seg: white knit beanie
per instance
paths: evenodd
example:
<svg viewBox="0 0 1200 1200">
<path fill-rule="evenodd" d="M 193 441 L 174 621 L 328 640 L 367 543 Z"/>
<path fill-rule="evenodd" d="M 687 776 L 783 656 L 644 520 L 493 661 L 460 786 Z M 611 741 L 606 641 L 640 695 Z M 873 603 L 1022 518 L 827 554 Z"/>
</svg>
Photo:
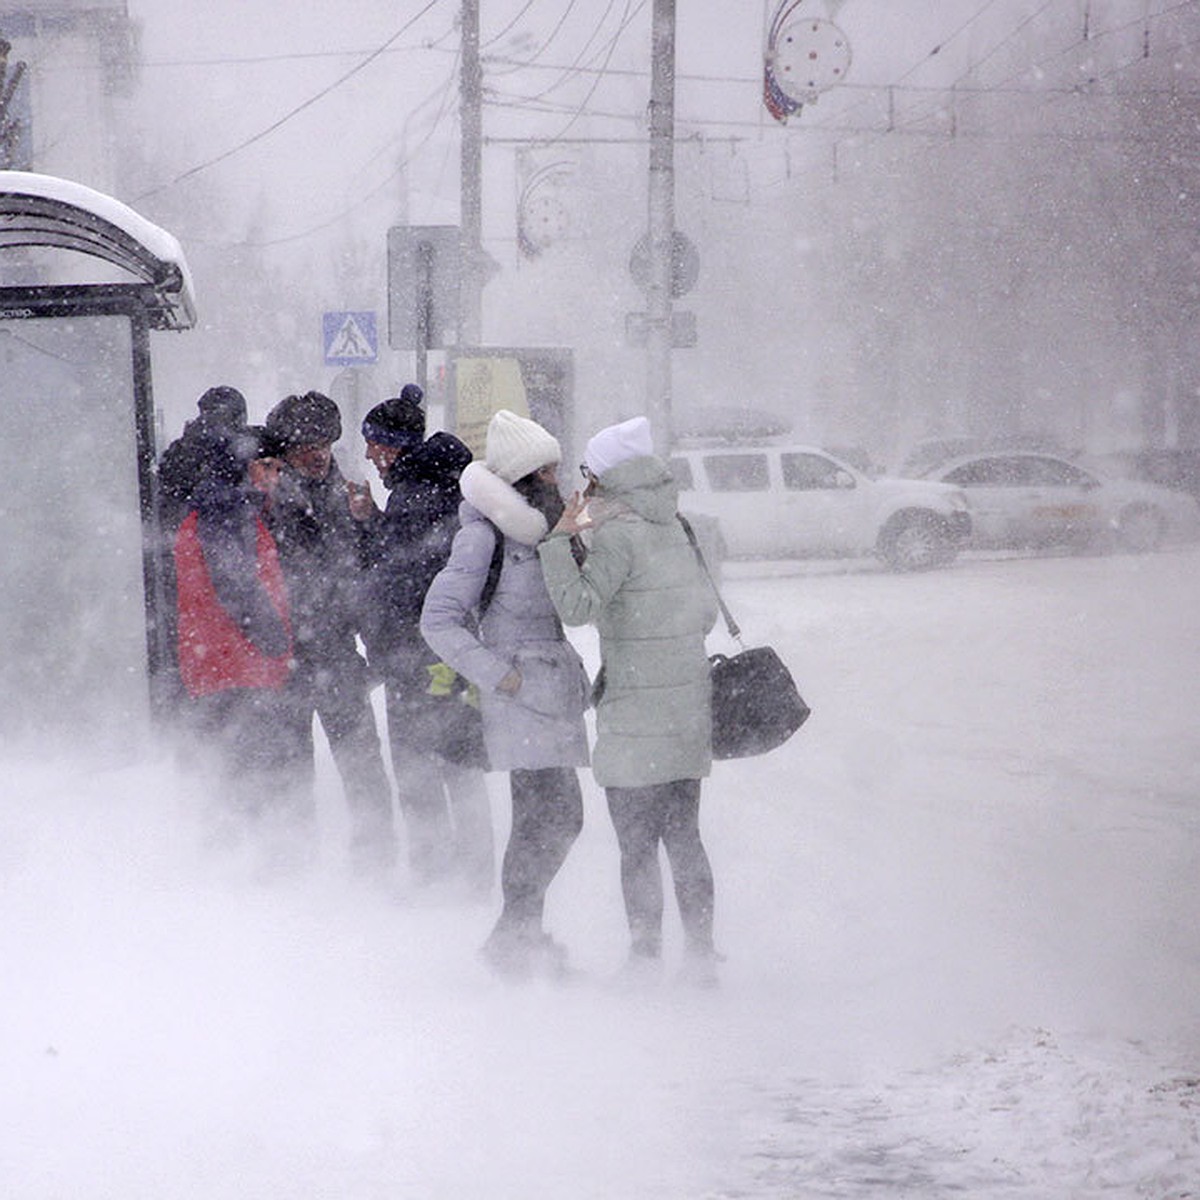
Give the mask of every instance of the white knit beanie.
<svg viewBox="0 0 1200 1200">
<path fill-rule="evenodd" d="M 598 477 L 610 469 L 630 459 L 653 455 L 654 449 L 649 422 L 643 415 L 599 430 L 587 443 L 584 457 L 585 465 L 592 474 Z"/>
<path fill-rule="evenodd" d="M 486 438 L 486 466 L 507 483 L 513 483 L 544 466 L 559 463 L 561 459 L 561 447 L 556 438 L 534 421 L 520 416 L 508 410 L 501 409 L 494 414 L 489 423 Z"/>
</svg>

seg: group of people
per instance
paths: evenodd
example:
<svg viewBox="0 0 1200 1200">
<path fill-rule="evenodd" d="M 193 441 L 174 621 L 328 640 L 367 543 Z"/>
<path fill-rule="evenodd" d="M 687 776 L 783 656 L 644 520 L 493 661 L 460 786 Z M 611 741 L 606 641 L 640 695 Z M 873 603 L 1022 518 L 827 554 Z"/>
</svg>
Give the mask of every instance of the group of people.
<svg viewBox="0 0 1200 1200">
<path fill-rule="evenodd" d="M 677 489 L 666 463 L 654 453 L 649 423 L 641 416 L 600 430 L 586 445 L 581 488 L 564 501 L 559 478 L 561 444 L 538 422 L 502 409 L 489 422 L 483 461 L 447 431 L 426 436 L 422 391 L 412 384 L 368 412 L 360 432 L 389 497 L 380 511 L 367 488 L 347 483 L 332 454 L 342 423 L 334 401 L 317 392 L 286 397 L 256 426 L 247 425 L 245 399 L 232 388 L 213 388 L 200 397 L 200 414 L 163 456 L 158 473 L 165 520 L 174 532 L 178 665 L 189 744 L 213 753 L 226 804 L 265 827 L 300 838 L 312 827 L 313 717 L 319 717 L 344 785 L 352 822 L 351 851 L 356 864 L 389 873 L 397 860 L 397 830 L 369 692 L 382 681 L 390 755 L 413 879 L 425 885 L 452 881 L 480 899 L 490 896 L 495 870 L 492 825 L 484 772 L 507 771 L 513 812 L 501 869 L 502 909 L 482 953 L 495 973 L 514 980 L 568 973 L 567 954 L 544 928 L 546 893 L 582 830 L 584 815 L 579 769 L 588 765 L 605 794 L 619 846 L 621 883 L 631 941 L 627 973 L 652 976 L 661 969 L 664 896 L 658 847 L 666 849 L 685 935 L 684 977 L 698 985 L 716 983 L 712 872 L 699 830 L 700 789 L 712 763 L 709 671 L 704 642 L 717 617 L 716 599 L 677 516 Z M 602 666 L 593 683 L 563 626 L 596 625 Z M 596 706 L 596 744 L 590 748 L 584 711 Z"/>
</svg>

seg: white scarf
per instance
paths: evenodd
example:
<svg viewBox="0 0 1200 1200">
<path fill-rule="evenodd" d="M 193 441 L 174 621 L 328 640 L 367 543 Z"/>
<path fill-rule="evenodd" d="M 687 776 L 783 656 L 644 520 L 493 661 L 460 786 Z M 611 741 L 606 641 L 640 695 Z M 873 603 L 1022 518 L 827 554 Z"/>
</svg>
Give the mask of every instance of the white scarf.
<svg viewBox="0 0 1200 1200">
<path fill-rule="evenodd" d="M 483 462 L 473 461 L 464 468 L 460 480 L 460 489 L 464 499 L 495 524 L 503 534 L 525 545 L 535 545 L 548 533 L 548 524 L 544 515 L 530 505 L 516 489 L 493 472 Z"/>
</svg>

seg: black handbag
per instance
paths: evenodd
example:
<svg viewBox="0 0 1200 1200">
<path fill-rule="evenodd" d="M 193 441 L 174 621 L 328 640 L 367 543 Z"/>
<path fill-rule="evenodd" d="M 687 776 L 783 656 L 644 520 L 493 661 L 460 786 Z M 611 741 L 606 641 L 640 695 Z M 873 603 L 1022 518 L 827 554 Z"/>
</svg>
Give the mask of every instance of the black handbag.
<svg viewBox="0 0 1200 1200">
<path fill-rule="evenodd" d="M 786 666 L 772 647 L 762 646 L 742 650 L 733 656 L 715 654 L 710 657 L 712 689 L 712 752 L 715 759 L 730 759 L 763 754 L 783 744 L 802 726 L 811 713 Z M 740 630 L 723 600 L 689 523 L 681 514 L 679 519 L 700 565 L 712 588 L 731 637 L 741 645 Z"/>
</svg>

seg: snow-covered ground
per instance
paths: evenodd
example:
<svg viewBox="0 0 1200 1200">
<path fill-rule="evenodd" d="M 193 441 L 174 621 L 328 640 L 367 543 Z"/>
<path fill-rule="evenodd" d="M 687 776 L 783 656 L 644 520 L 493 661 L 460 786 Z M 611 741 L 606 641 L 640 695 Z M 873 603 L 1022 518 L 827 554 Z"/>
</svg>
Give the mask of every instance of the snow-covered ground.
<svg viewBox="0 0 1200 1200">
<path fill-rule="evenodd" d="M 964 559 L 946 571 L 896 578 L 868 566 L 738 565 L 728 570 L 727 595 L 750 640 L 773 641 L 793 666 L 815 716 L 788 746 L 763 759 L 718 766 L 705 791 L 704 826 L 718 884 L 718 937 L 728 958 L 719 992 L 623 991 L 609 985 L 625 946 L 614 842 L 600 795 L 586 779 L 586 830 L 551 894 L 549 923 L 586 975 L 572 986 L 505 987 L 487 976 L 474 955 L 494 913 L 368 889 L 343 874 L 339 791 L 327 757 L 321 760 L 322 863 L 309 879 L 268 883 L 203 849 L 195 798 L 163 759 L 95 771 L 7 764 L 0 803 L 0 1190 L 7 1200 L 298 1200 L 777 1197 L 1178 1198 L 1200 1195 L 1200 736 L 1200 548 L 1144 556 Z M 503 836 L 505 805 L 496 779 L 496 823 Z"/>
</svg>

